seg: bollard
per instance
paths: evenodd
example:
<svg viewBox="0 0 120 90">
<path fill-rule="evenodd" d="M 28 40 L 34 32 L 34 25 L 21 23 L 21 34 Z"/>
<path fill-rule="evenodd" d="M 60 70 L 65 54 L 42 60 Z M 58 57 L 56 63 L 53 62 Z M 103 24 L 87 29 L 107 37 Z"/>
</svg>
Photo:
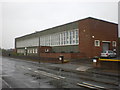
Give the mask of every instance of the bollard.
<svg viewBox="0 0 120 90">
<path fill-rule="evenodd" d="M 8 55 L 9 56 L 11 56 L 10 52 Z"/>
<path fill-rule="evenodd" d="M 61 55 L 60 54 L 59 59 L 61 62 L 62 63 L 64 63 L 64 57 L 65 56 Z"/>
<path fill-rule="evenodd" d="M 99 57 L 95 57 L 91 60 L 93 61 L 93 66 L 95 67 L 99 67 Z"/>
</svg>

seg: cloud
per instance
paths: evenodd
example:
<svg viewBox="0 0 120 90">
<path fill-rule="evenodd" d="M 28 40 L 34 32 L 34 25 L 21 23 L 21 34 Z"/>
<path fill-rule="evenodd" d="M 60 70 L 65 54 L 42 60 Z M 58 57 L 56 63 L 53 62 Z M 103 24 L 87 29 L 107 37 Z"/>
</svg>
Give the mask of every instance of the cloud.
<svg viewBox="0 0 120 90">
<path fill-rule="evenodd" d="M 56 26 L 74 21 L 87 17 L 91 16 L 97 18 L 112 22 L 118 23 L 118 3 L 116 2 L 100 2 L 102 3 L 94 2 L 72 2 L 49 2 L 31 3 L 17 3 L 13 2 L 15 3 L 3 3 L 2 11 L 3 19 L 2 25 L 3 23 L 3 39 L 1 40 L 5 41 L 3 43 L 4 48 L 14 48 L 14 39 L 17 37 L 30 33 L 37 31 L 43 30 L 49 28 Z"/>
</svg>

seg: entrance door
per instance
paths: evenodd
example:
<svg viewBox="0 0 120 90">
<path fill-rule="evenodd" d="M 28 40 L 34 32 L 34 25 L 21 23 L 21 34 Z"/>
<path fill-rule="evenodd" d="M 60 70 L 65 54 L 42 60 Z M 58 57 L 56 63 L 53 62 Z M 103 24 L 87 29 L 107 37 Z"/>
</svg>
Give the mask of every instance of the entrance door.
<svg viewBox="0 0 120 90">
<path fill-rule="evenodd" d="M 104 42 L 103 45 L 103 51 L 108 50 L 109 50 L 110 43 Z"/>
</svg>

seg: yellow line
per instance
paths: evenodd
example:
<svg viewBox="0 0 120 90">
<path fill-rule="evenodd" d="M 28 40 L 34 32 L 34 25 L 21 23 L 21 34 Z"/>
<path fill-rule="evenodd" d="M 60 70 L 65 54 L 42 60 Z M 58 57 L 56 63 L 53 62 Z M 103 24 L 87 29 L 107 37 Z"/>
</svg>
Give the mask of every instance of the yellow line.
<svg viewBox="0 0 120 90">
<path fill-rule="evenodd" d="M 98 59 L 101 61 L 120 61 L 120 60 L 116 59 Z"/>
</svg>

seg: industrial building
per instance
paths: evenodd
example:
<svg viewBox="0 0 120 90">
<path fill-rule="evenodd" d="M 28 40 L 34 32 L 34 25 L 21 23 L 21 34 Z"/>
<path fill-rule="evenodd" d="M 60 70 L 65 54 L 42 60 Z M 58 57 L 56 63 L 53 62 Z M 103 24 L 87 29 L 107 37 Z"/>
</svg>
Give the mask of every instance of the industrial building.
<svg viewBox="0 0 120 90">
<path fill-rule="evenodd" d="M 89 17 L 87 18 L 86 18 L 72 22 L 62 25 L 54 27 L 44 30 L 30 34 L 26 35 L 21 37 L 15 38 L 15 49 L 17 53 L 29 56 L 36 56 L 48 58 L 57 58 L 61 55 L 62 55 L 66 58 L 71 59 L 88 58 L 92 58 L 96 56 L 100 56 L 100 53 L 105 50 L 113 50 L 117 52 L 118 48 L 117 43 L 118 45 L 118 24 L 90 17 Z"/>
</svg>

